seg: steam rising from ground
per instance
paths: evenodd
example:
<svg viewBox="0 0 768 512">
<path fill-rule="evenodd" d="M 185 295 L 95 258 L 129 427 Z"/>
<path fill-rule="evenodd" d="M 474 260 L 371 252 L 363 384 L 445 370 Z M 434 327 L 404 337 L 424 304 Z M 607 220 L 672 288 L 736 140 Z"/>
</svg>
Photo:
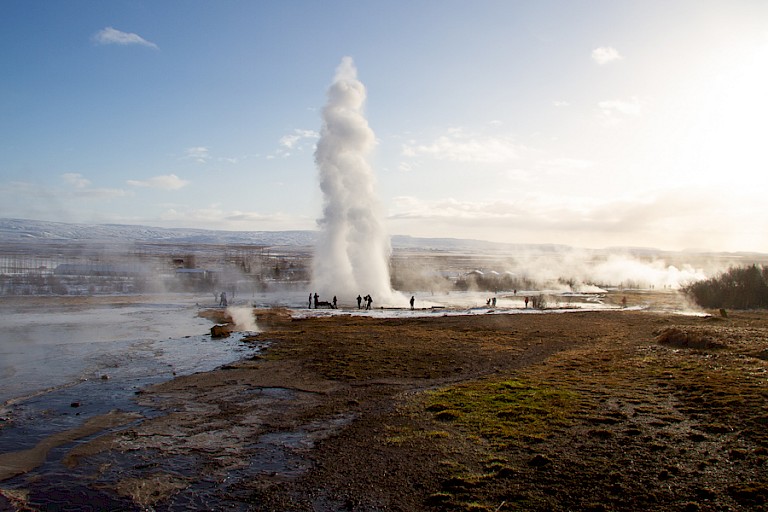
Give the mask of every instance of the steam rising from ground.
<svg viewBox="0 0 768 512">
<path fill-rule="evenodd" d="M 645 287 L 678 289 L 688 284 L 708 278 L 703 270 L 686 263 L 680 266 L 670 265 L 660 260 L 645 262 L 618 255 L 610 255 L 607 260 L 596 265 L 584 277 L 592 282 L 625 284 L 632 283 L 637 287 Z"/>
<path fill-rule="evenodd" d="M 259 332 L 259 329 L 256 323 L 253 312 L 253 308 L 240 306 L 231 306 L 226 309 L 227 314 L 231 317 L 234 324 L 237 330 L 240 331 Z"/>
<path fill-rule="evenodd" d="M 320 186 L 324 196 L 323 218 L 319 220 L 320 234 L 315 250 L 312 267 L 313 285 L 324 301 L 336 295 L 341 302 L 352 302 L 357 295 L 372 295 L 376 305 L 391 304 L 395 297 L 391 288 L 389 270 L 390 242 L 384 228 L 379 205 L 374 193 L 374 174 L 366 160 L 375 143 L 375 137 L 364 115 L 363 109 L 366 96 L 365 86 L 357 79 L 357 72 L 351 58 L 345 57 L 337 69 L 334 80 L 327 93 L 328 101 L 323 110 L 323 124 L 315 155 L 315 160 L 319 173 Z"/>
<path fill-rule="evenodd" d="M 647 289 L 652 288 L 680 289 L 688 284 L 705 279 L 711 274 L 721 269 L 713 268 L 708 272 L 702 267 L 683 262 L 671 263 L 662 258 L 642 259 L 627 254 L 615 253 L 590 254 L 576 249 L 572 249 L 552 254 L 522 257 L 517 258 L 515 271 L 540 284 L 559 282 L 565 285 L 575 283 L 579 291 L 590 292 L 590 285 Z"/>
</svg>

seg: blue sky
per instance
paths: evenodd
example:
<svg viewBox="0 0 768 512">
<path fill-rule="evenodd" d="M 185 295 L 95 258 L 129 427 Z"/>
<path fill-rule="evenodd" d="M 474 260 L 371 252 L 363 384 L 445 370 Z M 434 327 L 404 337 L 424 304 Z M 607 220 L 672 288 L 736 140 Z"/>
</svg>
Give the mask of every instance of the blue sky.
<svg viewBox="0 0 768 512">
<path fill-rule="evenodd" d="M 343 56 L 352 57 L 368 94 L 366 113 L 378 143 L 370 157 L 389 233 L 419 236 L 474 238 L 517 243 L 559 243 L 585 247 L 638 246 L 768 252 L 766 121 L 768 114 L 768 3 L 763 1 L 366 1 L 66 1 L 4 0 L 0 10 L 0 217 L 239 230 L 314 229 L 323 209 L 313 155 L 327 89 Z"/>
</svg>

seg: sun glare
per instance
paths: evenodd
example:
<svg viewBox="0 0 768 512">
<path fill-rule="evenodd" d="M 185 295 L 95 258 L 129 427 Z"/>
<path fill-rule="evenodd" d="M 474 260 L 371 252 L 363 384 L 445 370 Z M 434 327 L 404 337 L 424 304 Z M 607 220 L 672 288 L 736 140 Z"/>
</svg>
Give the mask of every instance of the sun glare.
<svg viewBox="0 0 768 512">
<path fill-rule="evenodd" d="M 768 38 L 752 48 L 740 48 L 732 53 L 733 60 L 716 75 L 711 84 L 701 84 L 708 92 L 701 105 L 698 125 L 694 127 L 695 136 L 693 149 L 697 156 L 695 160 L 698 169 L 716 182 L 722 182 L 723 176 L 765 180 L 765 167 L 764 128 L 768 113 Z"/>
</svg>

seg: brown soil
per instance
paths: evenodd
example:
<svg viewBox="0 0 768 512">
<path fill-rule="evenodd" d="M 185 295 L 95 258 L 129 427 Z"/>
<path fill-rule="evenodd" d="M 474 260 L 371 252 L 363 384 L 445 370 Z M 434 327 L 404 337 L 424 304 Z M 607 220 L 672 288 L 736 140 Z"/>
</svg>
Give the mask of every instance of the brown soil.
<svg viewBox="0 0 768 512">
<path fill-rule="evenodd" d="M 683 316 L 629 311 L 439 317 L 419 319 L 379 319 L 346 316 L 292 320 L 284 310 L 259 311 L 260 340 L 273 342 L 262 356 L 207 373 L 180 378 L 145 391 L 138 399 L 165 410 L 166 414 L 73 448 L 64 461 L 74 468 L 105 454 L 131 454 L 142 459 L 108 486 L 140 507 L 168 508 L 184 489 L 198 489 L 201 481 L 217 483 L 215 510 L 237 506 L 264 511 L 567 510 L 768 510 L 768 313 L 729 313 L 728 318 Z M 184 472 L 166 462 L 194 455 L 194 471 Z M 93 478 L 103 483 L 104 466 L 95 466 Z"/>
</svg>

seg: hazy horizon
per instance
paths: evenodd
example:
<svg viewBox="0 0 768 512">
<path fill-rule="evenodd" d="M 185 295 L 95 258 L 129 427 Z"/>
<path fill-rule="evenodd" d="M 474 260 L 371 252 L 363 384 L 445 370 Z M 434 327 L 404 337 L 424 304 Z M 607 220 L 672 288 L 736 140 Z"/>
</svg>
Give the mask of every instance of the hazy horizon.
<svg viewBox="0 0 768 512">
<path fill-rule="evenodd" d="M 92 241 L 103 241 L 100 234 L 94 234 L 93 228 L 117 228 L 119 232 L 103 234 L 107 238 L 119 238 L 124 241 L 159 241 L 147 235 L 146 230 L 157 230 L 165 232 L 178 230 L 211 233 L 212 241 L 199 243 L 235 244 L 255 243 L 251 240 L 237 240 L 237 235 L 245 235 L 260 233 L 267 233 L 276 235 L 296 233 L 309 233 L 319 236 L 321 232 L 320 228 L 301 230 L 253 230 L 219 229 L 196 227 L 167 227 L 144 224 L 96 223 L 75 223 L 30 219 L 0 218 L 0 224 L 5 222 L 20 222 L 23 226 L 29 223 L 43 223 L 46 229 L 49 223 L 68 227 L 77 226 L 87 230 L 87 234 L 80 232 L 71 240 L 81 240 L 85 243 Z M 627 251 L 651 251 L 660 255 L 666 253 L 683 255 L 687 253 L 696 254 L 751 254 L 768 257 L 768 252 L 750 251 L 712 251 L 702 248 L 691 247 L 678 250 L 670 250 L 658 247 L 642 246 L 617 246 L 591 247 L 553 243 L 528 243 L 524 241 L 506 242 L 496 242 L 479 238 L 441 237 L 423 237 L 394 233 L 388 234 L 392 242 L 392 249 L 419 250 L 426 248 L 418 245 L 418 240 L 431 241 L 445 241 L 450 245 L 452 241 L 460 245 L 463 242 L 496 245 L 500 247 L 509 246 L 553 248 L 559 248 L 578 251 L 591 251 L 608 253 Z M 278 245 L 314 245 L 315 240 L 298 239 L 282 237 L 276 242 L 260 241 L 255 244 Z M 128 238 L 123 228 L 140 230 L 144 238 Z M 33 242 L 38 239 L 25 231 L 18 242 Z M 222 240 L 216 234 L 230 233 L 235 237 L 230 240 Z M 70 239 L 63 235 L 59 238 L 55 232 L 53 238 L 44 238 L 44 240 L 53 241 L 60 239 Z M 0 225 L 0 239 L 9 233 L 8 229 Z M 20 236 L 19 226 L 12 226 L 10 233 Z M 406 239 L 413 239 L 417 245 L 403 244 Z M 170 244 L 178 242 L 171 239 Z M 431 246 L 426 249 L 435 249 Z M 26 225 L 23 229 L 29 229 Z M 450 251 L 450 247 L 445 248 Z"/>
<path fill-rule="evenodd" d="M 513 244 L 556 244 L 582 248 L 645 247 L 669 251 L 685 250 L 768 253 L 768 213 L 763 198 L 768 180 L 768 156 L 763 149 L 763 125 L 768 109 L 768 3 L 755 1 L 608 2 L 516 1 L 353 3 L 274 2 L 136 1 L 125 3 L 26 1 L 6 1 L 0 24 L 0 63 L 5 70 L 0 89 L 0 217 L 92 224 L 115 224 L 236 231 L 317 230 L 324 204 L 313 156 L 320 135 L 325 94 L 340 59 L 351 56 L 368 93 L 364 113 L 376 137 L 369 161 L 388 233 L 415 237 L 468 239 Z"/>
</svg>

